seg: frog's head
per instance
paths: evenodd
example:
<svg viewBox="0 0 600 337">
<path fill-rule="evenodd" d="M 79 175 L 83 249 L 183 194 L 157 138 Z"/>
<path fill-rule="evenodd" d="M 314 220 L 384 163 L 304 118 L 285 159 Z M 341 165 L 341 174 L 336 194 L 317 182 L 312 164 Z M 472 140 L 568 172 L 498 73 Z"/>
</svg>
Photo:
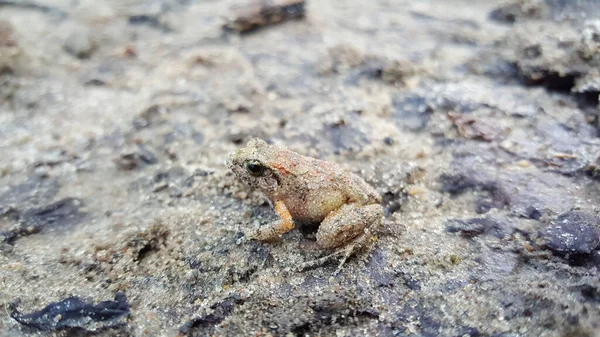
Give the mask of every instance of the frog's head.
<svg viewBox="0 0 600 337">
<path fill-rule="evenodd" d="M 237 177 L 252 188 L 257 189 L 270 196 L 276 189 L 279 184 L 279 180 L 277 176 L 267 163 L 269 158 L 272 157 L 276 149 L 272 146 L 260 139 L 256 138 L 250 140 L 245 147 L 229 153 L 227 161 L 227 165 L 230 170 L 234 172 Z"/>
</svg>

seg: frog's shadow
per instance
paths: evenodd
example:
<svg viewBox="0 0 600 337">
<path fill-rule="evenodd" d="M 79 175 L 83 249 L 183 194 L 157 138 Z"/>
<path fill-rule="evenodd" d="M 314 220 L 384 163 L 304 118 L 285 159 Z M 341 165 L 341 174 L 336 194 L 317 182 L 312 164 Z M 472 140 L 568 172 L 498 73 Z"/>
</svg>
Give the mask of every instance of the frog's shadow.
<svg viewBox="0 0 600 337">
<path fill-rule="evenodd" d="M 305 239 L 316 242 L 316 236 L 320 223 L 318 222 L 302 222 L 296 221 L 295 223 L 296 227 Z"/>
</svg>

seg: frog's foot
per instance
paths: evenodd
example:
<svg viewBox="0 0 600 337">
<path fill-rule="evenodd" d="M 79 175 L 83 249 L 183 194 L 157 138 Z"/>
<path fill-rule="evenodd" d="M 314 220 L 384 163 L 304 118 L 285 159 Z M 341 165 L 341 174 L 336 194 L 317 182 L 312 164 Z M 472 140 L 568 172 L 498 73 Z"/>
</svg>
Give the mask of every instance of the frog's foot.
<svg viewBox="0 0 600 337">
<path fill-rule="evenodd" d="M 345 263 L 348 259 L 358 248 L 362 248 L 368 242 L 371 237 L 370 233 L 366 232 L 358 237 L 353 241 L 342 248 L 337 250 L 330 254 L 322 257 L 315 260 L 309 261 L 302 264 L 297 268 L 298 271 L 302 271 L 313 268 L 318 267 L 338 257 L 342 256 L 339 262 L 338 267 L 332 275 L 333 276 L 337 275 L 342 269 Z"/>
</svg>

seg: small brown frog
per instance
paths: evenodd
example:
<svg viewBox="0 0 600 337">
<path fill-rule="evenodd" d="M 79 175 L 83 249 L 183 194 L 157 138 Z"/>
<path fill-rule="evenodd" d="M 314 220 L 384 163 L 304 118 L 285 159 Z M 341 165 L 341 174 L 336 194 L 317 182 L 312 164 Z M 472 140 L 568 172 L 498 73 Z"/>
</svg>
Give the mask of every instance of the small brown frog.
<svg viewBox="0 0 600 337">
<path fill-rule="evenodd" d="M 275 145 L 270 145 L 259 139 L 251 139 L 245 147 L 229 154 L 228 166 L 240 179 L 251 187 L 262 192 L 270 201 L 280 219 L 259 229 L 248 237 L 260 240 L 267 240 L 275 238 L 293 229 L 295 220 L 305 222 L 320 223 L 316 237 L 318 245 L 325 249 L 337 249 L 334 253 L 304 266 L 319 264 L 343 251 L 347 252 L 340 264 L 340 268 L 357 244 L 363 244 L 371 237 L 370 230 L 381 223 L 383 212 L 381 197 L 374 189 L 358 176 L 341 168 L 335 164 L 302 155 Z"/>
</svg>

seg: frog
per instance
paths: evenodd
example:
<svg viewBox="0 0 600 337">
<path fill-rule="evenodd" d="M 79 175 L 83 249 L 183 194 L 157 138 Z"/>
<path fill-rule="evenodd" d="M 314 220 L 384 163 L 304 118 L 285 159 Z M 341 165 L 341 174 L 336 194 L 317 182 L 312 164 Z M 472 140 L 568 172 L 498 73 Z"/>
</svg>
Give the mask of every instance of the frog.
<svg viewBox="0 0 600 337">
<path fill-rule="evenodd" d="M 240 180 L 254 190 L 260 191 L 269 201 L 279 219 L 257 229 L 247 234 L 248 239 L 263 241 L 271 241 L 294 229 L 296 222 L 307 223 L 318 223 L 316 242 L 319 248 L 334 252 L 322 258 L 304 263 L 299 269 L 303 269 L 321 264 L 333 257 L 343 255 L 336 273 L 340 270 L 349 256 L 354 252 L 355 248 L 364 246 L 370 239 L 374 239 L 373 232 L 382 222 L 384 211 L 381 205 L 381 196 L 375 189 L 356 174 L 334 163 L 302 155 L 280 146 L 269 144 L 260 138 L 252 138 L 244 147 L 229 153 L 227 160 L 227 166 Z"/>
</svg>

